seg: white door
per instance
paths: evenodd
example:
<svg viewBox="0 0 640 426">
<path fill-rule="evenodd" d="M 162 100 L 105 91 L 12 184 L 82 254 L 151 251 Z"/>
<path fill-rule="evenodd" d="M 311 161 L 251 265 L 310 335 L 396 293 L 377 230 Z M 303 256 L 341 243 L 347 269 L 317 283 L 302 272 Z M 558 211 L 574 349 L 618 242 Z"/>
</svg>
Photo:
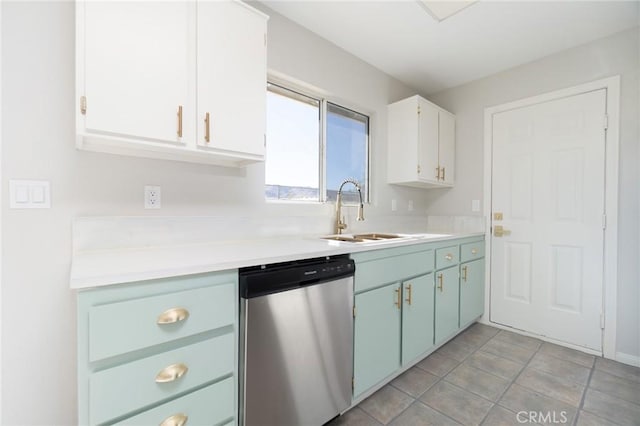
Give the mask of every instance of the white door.
<svg viewBox="0 0 640 426">
<path fill-rule="evenodd" d="M 186 118 L 193 113 L 189 91 L 188 47 L 190 43 L 188 30 L 190 6 L 188 2 L 170 2 L 88 1 L 83 4 L 85 41 L 84 52 L 85 84 L 84 90 L 87 106 L 85 120 L 85 131 L 127 137 L 145 138 L 155 141 L 178 143 L 188 139 L 187 131 L 193 128 L 187 125 Z M 179 109 L 182 105 L 182 139 L 179 134 Z"/>
<path fill-rule="evenodd" d="M 198 3 L 197 26 L 197 59 L 198 86 L 197 103 L 197 138 L 199 146 L 226 150 L 262 156 L 264 152 L 266 121 L 266 18 L 240 2 L 230 1 L 202 1 Z"/>
<path fill-rule="evenodd" d="M 492 182 L 491 293 L 491 321 L 568 343 L 600 351 L 602 347 L 600 316 L 602 311 L 605 163 L 605 139 L 606 89 L 594 91 L 499 113 L 493 115 Z M 505 231 L 503 237 L 496 234 L 497 226 L 502 226 Z"/>
</svg>

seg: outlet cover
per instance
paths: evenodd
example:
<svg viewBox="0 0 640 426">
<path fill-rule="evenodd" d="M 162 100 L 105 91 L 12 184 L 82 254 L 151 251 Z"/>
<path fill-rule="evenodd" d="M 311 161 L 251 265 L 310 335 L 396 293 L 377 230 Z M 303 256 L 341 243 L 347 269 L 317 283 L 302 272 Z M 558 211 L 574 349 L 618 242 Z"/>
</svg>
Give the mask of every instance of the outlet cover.
<svg viewBox="0 0 640 426">
<path fill-rule="evenodd" d="M 144 188 L 144 209 L 161 209 L 161 186 L 156 186 L 146 185 Z"/>
</svg>

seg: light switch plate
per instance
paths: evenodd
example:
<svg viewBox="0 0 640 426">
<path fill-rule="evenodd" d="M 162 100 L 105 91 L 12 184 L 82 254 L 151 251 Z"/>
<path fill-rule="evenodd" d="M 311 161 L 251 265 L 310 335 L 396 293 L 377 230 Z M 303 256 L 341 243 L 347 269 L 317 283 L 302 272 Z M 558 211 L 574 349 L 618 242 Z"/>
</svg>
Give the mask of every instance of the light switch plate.
<svg viewBox="0 0 640 426">
<path fill-rule="evenodd" d="M 9 181 L 10 209 L 47 209 L 51 207 L 50 185 L 50 181 L 24 180 L 15 180 L 13 179 Z"/>
<path fill-rule="evenodd" d="M 479 212 L 480 210 L 480 200 L 472 200 L 472 209 L 471 207 L 472 212 Z"/>
</svg>

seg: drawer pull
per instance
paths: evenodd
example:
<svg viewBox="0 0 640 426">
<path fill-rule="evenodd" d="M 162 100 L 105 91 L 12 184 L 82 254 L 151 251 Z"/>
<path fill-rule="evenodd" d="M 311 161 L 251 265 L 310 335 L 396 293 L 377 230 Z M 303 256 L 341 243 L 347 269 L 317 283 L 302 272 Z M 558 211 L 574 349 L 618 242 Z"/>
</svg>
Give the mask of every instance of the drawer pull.
<svg viewBox="0 0 640 426">
<path fill-rule="evenodd" d="M 187 415 L 182 413 L 178 413 L 167 418 L 160 423 L 160 426 L 185 426 L 188 420 L 188 416 Z"/>
<path fill-rule="evenodd" d="M 448 253 L 445 257 L 446 260 L 451 261 L 453 259 L 453 255 L 450 253 Z"/>
<path fill-rule="evenodd" d="M 471 253 L 472 255 L 476 255 L 478 251 L 477 250 L 476 248 L 472 248 L 471 251 Z"/>
<path fill-rule="evenodd" d="M 157 324 L 161 325 L 166 324 L 170 324 L 175 323 L 186 320 L 189 316 L 189 311 L 184 308 L 171 308 L 159 315 L 157 320 Z"/>
<path fill-rule="evenodd" d="M 467 282 L 467 276 L 468 270 L 468 266 L 464 266 L 462 269 L 463 273 L 463 277 L 462 277 L 465 282 Z"/>
<path fill-rule="evenodd" d="M 443 291 L 443 275 L 441 272 L 438 276 L 438 282 L 439 282 L 437 287 L 442 293 Z"/>
<path fill-rule="evenodd" d="M 412 304 L 412 286 L 413 285 L 409 284 L 405 287 L 408 293 L 407 299 L 404 300 L 410 305 Z"/>
<path fill-rule="evenodd" d="M 396 294 L 396 300 L 394 303 L 398 309 L 401 309 L 401 301 L 400 288 L 397 288 L 394 290 Z"/>
<path fill-rule="evenodd" d="M 159 372 L 156 376 L 155 381 L 157 383 L 165 383 L 172 382 L 179 379 L 187 373 L 188 368 L 185 364 L 181 363 L 177 363 L 166 367 Z"/>
</svg>

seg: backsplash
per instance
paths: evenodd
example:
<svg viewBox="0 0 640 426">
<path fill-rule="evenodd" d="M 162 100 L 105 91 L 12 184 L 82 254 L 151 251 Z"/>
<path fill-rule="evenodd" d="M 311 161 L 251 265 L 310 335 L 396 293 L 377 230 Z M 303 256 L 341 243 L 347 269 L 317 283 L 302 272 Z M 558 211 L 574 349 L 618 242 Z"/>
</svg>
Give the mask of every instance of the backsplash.
<svg viewBox="0 0 640 426">
<path fill-rule="evenodd" d="M 459 233 L 484 232 L 486 228 L 484 216 L 427 216 L 427 228 L 428 232 L 437 233 L 448 233 L 452 234 Z"/>
</svg>

